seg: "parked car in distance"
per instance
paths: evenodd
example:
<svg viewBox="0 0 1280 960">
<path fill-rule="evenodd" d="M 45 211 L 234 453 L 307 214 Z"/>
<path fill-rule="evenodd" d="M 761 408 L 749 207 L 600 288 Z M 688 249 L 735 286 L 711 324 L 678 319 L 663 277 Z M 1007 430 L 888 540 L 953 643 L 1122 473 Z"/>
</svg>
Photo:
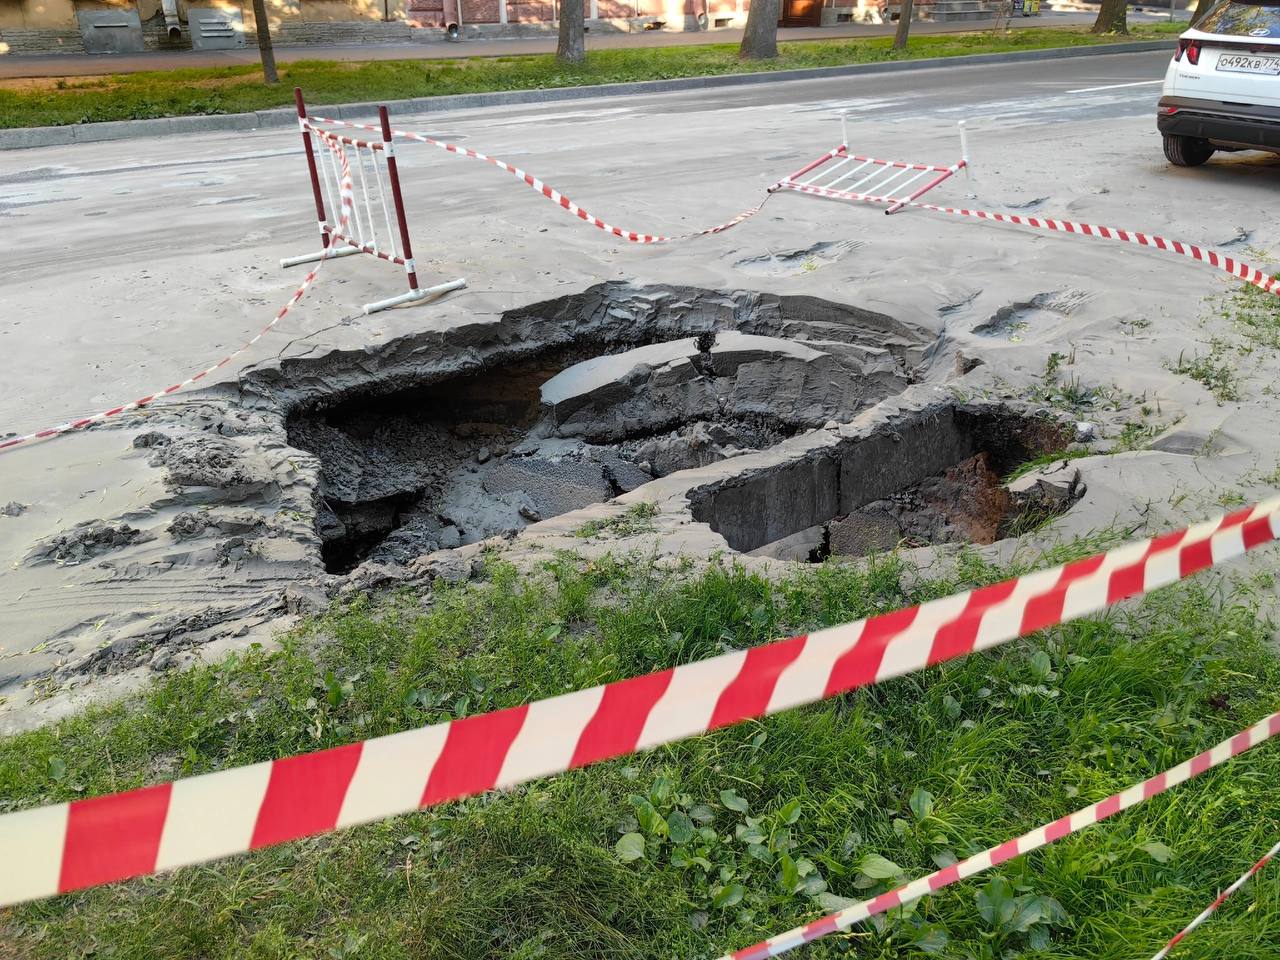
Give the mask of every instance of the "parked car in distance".
<svg viewBox="0 0 1280 960">
<path fill-rule="evenodd" d="M 1197 166 L 1206 162 L 1217 150 L 1261 149 L 1280 153 L 1280 0 L 1222 0 L 1193 28 L 1183 33 L 1167 71 L 1157 112 L 1157 122 L 1168 161 L 1180 166 Z"/>
</svg>

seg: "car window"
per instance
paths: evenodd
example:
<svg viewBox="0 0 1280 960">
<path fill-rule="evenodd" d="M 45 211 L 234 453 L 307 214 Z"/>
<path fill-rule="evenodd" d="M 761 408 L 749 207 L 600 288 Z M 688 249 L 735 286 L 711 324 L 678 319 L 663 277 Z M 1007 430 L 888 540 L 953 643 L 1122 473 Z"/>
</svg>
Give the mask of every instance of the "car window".
<svg viewBox="0 0 1280 960">
<path fill-rule="evenodd" d="M 1233 36 L 1265 38 L 1280 38 L 1280 5 L 1236 2 L 1232 0 L 1222 4 L 1208 14 L 1201 23 L 1196 25 L 1196 29 L 1210 33 Z"/>
</svg>

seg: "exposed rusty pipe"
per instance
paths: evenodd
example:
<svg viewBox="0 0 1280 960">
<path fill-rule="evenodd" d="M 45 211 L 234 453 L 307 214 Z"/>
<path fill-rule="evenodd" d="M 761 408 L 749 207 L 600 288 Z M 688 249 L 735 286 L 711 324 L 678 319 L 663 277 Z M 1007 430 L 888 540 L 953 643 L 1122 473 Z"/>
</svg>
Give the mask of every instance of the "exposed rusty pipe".
<svg viewBox="0 0 1280 960">
<path fill-rule="evenodd" d="M 162 0 L 162 9 L 165 21 L 167 34 L 170 40 L 181 39 L 181 25 L 178 12 L 177 0 Z"/>
</svg>

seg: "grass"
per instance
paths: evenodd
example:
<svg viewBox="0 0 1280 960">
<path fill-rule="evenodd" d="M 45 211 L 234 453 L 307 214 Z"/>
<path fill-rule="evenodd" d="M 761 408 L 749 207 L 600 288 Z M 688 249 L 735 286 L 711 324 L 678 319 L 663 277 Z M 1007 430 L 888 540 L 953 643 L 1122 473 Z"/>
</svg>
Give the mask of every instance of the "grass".
<svg viewBox="0 0 1280 960">
<path fill-rule="evenodd" d="M 1143 25 L 1133 28 L 1131 37 L 1099 37 L 1074 28 L 1028 28 L 997 36 L 987 33 L 918 36 L 906 54 L 892 53 L 890 38 L 791 42 L 780 44 L 780 57 L 769 61 L 739 62 L 735 44 L 593 51 L 579 70 L 560 66 L 551 55 L 461 59 L 357 62 L 302 61 L 281 65 L 279 85 L 266 86 L 257 66 L 173 70 L 58 81 L 52 89 L 0 89 L 0 127 L 55 125 L 200 114 L 234 113 L 286 106 L 292 102 L 292 88 L 300 85 L 313 105 L 478 92 L 567 87 L 608 83 L 841 65 L 925 57 L 946 57 L 977 53 L 1091 45 L 1131 39 L 1173 37 L 1179 25 Z"/>
<path fill-rule="evenodd" d="M 1065 468 L 1073 459 L 1090 456 L 1089 452 L 1081 450 L 1066 450 L 1044 453 L 1019 464 L 1002 479 L 1002 484 L 1008 485 L 1028 474 L 1050 467 Z"/>
<path fill-rule="evenodd" d="M 1280 349 L 1280 297 L 1250 284 L 1244 284 L 1235 288 L 1224 298 L 1222 313 L 1250 343 L 1264 346 L 1274 349 Z"/>
<path fill-rule="evenodd" d="M 610 532 L 620 538 L 634 536 L 654 531 L 656 527 L 652 521 L 658 512 L 656 502 L 643 501 L 630 506 L 622 516 L 588 521 L 575 531 L 576 537 L 587 538 L 595 537 L 606 531 Z"/>
<path fill-rule="evenodd" d="M 969 854 L 1160 771 L 1275 709 L 1280 697 L 1280 666 L 1246 583 L 1230 592 L 1203 578 L 1125 610 L 1045 632 L 1015 645 L 782 715 L 493 795 L 205 866 L 24 906 L 0 914 L 0 956 L 31 958 L 592 958 L 710 957 Z M 0 808 L 17 809 L 327 746 L 539 698 L 902 605 L 1006 573 L 965 555 L 955 580 L 921 580 L 890 556 L 863 566 L 824 565 L 772 584 L 729 565 L 677 576 L 638 557 L 584 561 L 564 555 L 535 577 L 490 562 L 487 581 L 423 596 L 358 597 L 288 636 L 279 651 L 255 650 L 160 680 L 143 696 L 0 741 Z M 1268 745 L 1105 824 L 808 950 L 801 957 L 1099 958 L 1148 956 L 1271 843 L 1280 829 L 1280 750 Z M 1262 874 L 1180 949 L 1179 958 L 1273 958 L 1280 938 L 1280 870 Z M 1060 547 L 1053 562 L 1095 546 Z"/>
<path fill-rule="evenodd" d="M 1171 372 L 1186 376 L 1202 384 L 1220 404 L 1241 400 L 1241 361 L 1262 348 L 1280 349 L 1280 297 L 1250 284 L 1238 284 L 1212 301 L 1213 311 L 1232 326 L 1237 336 L 1227 339 L 1215 336 L 1210 338 L 1208 352 L 1189 355 L 1180 352 L 1176 361 L 1167 360 L 1165 365 Z M 1251 247 L 1246 254 L 1256 262 L 1269 264 L 1273 262 L 1268 252 Z M 1273 392 L 1271 385 L 1262 388 L 1264 394 Z"/>
<path fill-rule="evenodd" d="M 1116 438 L 1116 443 L 1113 452 L 1120 453 L 1142 449 L 1160 433 L 1164 428 L 1157 424 L 1128 420 L 1123 425 L 1120 432 Z"/>
<path fill-rule="evenodd" d="M 1227 346 L 1223 341 L 1213 339 L 1209 353 L 1188 356 L 1180 352 L 1176 362 L 1167 363 L 1167 367 L 1173 373 L 1186 376 L 1202 384 L 1220 404 L 1240 400 L 1240 383 L 1235 363 L 1226 356 Z"/>
<path fill-rule="evenodd" d="M 1028 398 L 1077 415 L 1084 413 L 1098 405 L 1108 402 L 1113 399 L 1110 393 L 1104 388 L 1086 385 L 1074 374 L 1064 380 L 1056 376 L 1044 380 L 1042 384 L 1028 392 Z"/>
<path fill-rule="evenodd" d="M 1044 371 L 1038 384 L 1032 384 L 1024 394 L 1025 398 L 1079 416 L 1087 415 L 1094 407 L 1117 403 L 1124 394 L 1116 388 L 1085 385 L 1075 373 L 1064 379 L 1062 372 L 1063 365 L 1074 365 L 1076 361 L 1074 346 L 1069 355 L 1054 351 L 1047 357 Z"/>
</svg>

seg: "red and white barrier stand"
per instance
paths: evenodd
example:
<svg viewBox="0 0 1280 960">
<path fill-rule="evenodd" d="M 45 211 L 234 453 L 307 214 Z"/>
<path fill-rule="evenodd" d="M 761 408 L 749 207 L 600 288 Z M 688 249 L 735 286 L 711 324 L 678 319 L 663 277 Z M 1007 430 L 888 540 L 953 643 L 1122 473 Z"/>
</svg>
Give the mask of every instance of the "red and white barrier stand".
<svg viewBox="0 0 1280 960">
<path fill-rule="evenodd" d="M 282 268 L 329 258 L 364 253 L 405 267 L 409 289 L 406 293 L 363 305 L 365 315 L 402 304 L 431 298 L 467 286 L 462 278 L 428 287 L 419 286 L 395 154 L 387 107 L 379 107 L 381 140 L 363 140 L 335 133 L 317 125 L 317 120 L 308 116 L 300 88 L 295 90 L 295 99 L 312 188 L 323 250 L 280 260 Z M 341 143 L 354 157 L 356 198 L 349 224 L 345 228 L 328 222 L 327 211 L 335 208 L 341 172 L 334 160 L 334 150 L 314 150 L 313 135 L 326 144 Z"/>
<path fill-rule="evenodd" d="M 886 215 L 900 211 L 962 170 L 969 176 L 971 168 L 968 152 L 967 134 L 964 121 L 959 122 L 961 158 L 951 165 L 939 165 L 886 160 L 850 153 L 844 114 L 841 114 L 842 140 L 840 145 L 776 183 L 768 191 L 789 190 L 835 199 L 860 202 L 887 203 Z M 924 179 L 923 185 L 914 186 Z"/>
</svg>

